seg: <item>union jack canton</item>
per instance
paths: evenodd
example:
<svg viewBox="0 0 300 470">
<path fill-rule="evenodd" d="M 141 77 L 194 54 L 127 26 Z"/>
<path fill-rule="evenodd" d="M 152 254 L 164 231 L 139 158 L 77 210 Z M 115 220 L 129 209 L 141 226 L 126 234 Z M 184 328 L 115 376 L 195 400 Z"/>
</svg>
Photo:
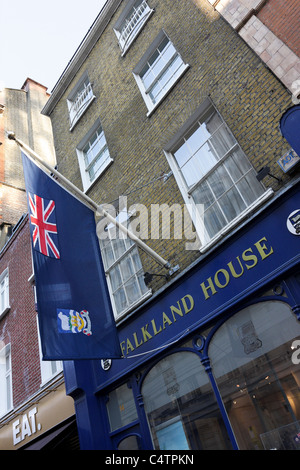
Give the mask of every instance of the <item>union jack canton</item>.
<svg viewBox="0 0 300 470">
<path fill-rule="evenodd" d="M 44 255 L 50 257 L 57 259 L 60 259 L 60 255 L 56 241 L 54 241 L 55 233 L 57 236 L 57 227 L 55 217 L 55 202 L 52 200 L 48 200 L 36 195 L 29 194 L 29 204 L 31 212 L 30 221 L 33 227 L 33 231 L 32 235 L 34 248 Z M 52 221 L 49 221 L 50 217 Z"/>
</svg>

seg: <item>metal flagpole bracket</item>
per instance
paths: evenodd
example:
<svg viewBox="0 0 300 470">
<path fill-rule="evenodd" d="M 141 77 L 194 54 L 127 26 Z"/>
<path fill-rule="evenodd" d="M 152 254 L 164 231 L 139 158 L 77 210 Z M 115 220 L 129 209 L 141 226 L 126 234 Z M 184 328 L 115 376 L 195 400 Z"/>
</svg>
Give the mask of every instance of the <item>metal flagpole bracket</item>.
<svg viewBox="0 0 300 470">
<path fill-rule="evenodd" d="M 172 268 L 169 262 L 160 256 L 132 232 L 114 218 L 100 205 L 96 203 L 59 172 L 49 164 L 42 160 L 42 158 L 27 145 L 16 137 L 14 132 L 10 131 L 6 131 L 7 139 L 13 140 L 22 148 L 30 154 L 32 158 L 48 169 L 53 174 L 78 196 L 78 197 L 82 199 L 96 212 L 103 215 L 121 230 L 130 238 L 145 252 L 166 269 L 170 269 L 169 274 L 171 275 L 179 269 L 178 265 Z"/>
</svg>

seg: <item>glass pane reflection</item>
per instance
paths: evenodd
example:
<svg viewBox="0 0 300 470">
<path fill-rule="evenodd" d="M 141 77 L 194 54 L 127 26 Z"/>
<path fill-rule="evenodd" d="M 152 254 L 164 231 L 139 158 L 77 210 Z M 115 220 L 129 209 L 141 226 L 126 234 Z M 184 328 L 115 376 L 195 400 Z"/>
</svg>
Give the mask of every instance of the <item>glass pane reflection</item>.
<svg viewBox="0 0 300 470">
<path fill-rule="evenodd" d="M 146 412 L 153 441 L 154 448 L 163 450 L 201 449 L 205 450 L 230 449 L 231 447 L 218 406 L 206 373 L 203 368 L 197 355 L 191 352 L 182 352 L 172 354 L 162 360 L 150 370 L 143 383 L 142 390 Z"/>
<path fill-rule="evenodd" d="M 300 445 L 296 438 L 300 430 L 299 422 L 300 416 L 300 370 L 299 365 L 294 365 L 291 359 L 292 352 L 291 347 L 294 338 L 300 337 L 300 325 L 292 314 L 288 305 L 278 301 L 268 301 L 259 303 L 245 309 L 234 316 L 223 325 L 215 334 L 209 348 L 209 353 L 214 374 L 239 446 L 241 450 L 282 449 L 300 449 Z"/>
</svg>

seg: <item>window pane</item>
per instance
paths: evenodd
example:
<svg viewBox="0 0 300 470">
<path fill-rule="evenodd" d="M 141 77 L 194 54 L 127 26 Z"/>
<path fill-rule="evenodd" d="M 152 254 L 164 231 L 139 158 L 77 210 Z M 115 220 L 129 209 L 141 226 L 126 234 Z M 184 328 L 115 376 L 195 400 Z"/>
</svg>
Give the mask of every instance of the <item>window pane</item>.
<svg viewBox="0 0 300 470">
<path fill-rule="evenodd" d="M 181 58 L 176 51 L 176 49 L 166 36 L 147 61 L 139 74 L 145 88 L 145 91 L 151 99 L 153 104 L 157 103 L 170 88 L 179 76 L 184 64 Z"/>
<path fill-rule="evenodd" d="M 160 93 L 162 90 L 162 88 L 159 82 L 157 82 L 152 88 L 150 92 L 149 93 L 150 98 L 151 98 L 153 103 L 155 103 L 158 99 L 158 97 Z"/>
<path fill-rule="evenodd" d="M 185 179 L 188 186 L 190 187 L 202 178 L 214 166 L 217 161 L 217 157 L 215 153 L 213 148 L 207 143 L 202 146 L 187 162 L 182 168 L 182 173 Z"/>
<path fill-rule="evenodd" d="M 109 148 L 105 147 L 102 152 L 98 155 L 94 162 L 91 170 L 89 171 L 93 173 L 93 178 L 97 176 L 102 170 L 106 166 L 107 162 L 110 158 L 109 154 L 108 149 Z"/>
<path fill-rule="evenodd" d="M 142 392 L 146 412 L 155 450 L 186 450 L 191 449 L 200 450 L 216 450 L 227 449 L 231 447 L 219 409 L 207 375 L 197 355 L 189 352 L 180 352 L 168 356 L 162 360 L 150 370 L 143 383 Z"/>
<path fill-rule="evenodd" d="M 118 450 L 140 450 L 138 438 L 136 435 L 132 435 L 123 439 L 118 445 Z"/>
<path fill-rule="evenodd" d="M 241 197 L 237 189 L 234 187 L 223 195 L 218 201 L 219 204 L 228 222 L 232 221 L 239 214 L 246 208 L 246 204 Z"/>
<path fill-rule="evenodd" d="M 246 202 L 249 205 L 256 200 L 257 197 L 263 194 L 263 188 L 256 178 L 255 172 L 256 171 L 252 170 L 247 174 L 247 176 L 240 181 L 237 185 L 238 188 Z"/>
<path fill-rule="evenodd" d="M 226 160 L 224 163 L 225 168 L 227 169 L 232 178 L 235 182 L 239 180 L 243 175 L 242 167 L 240 163 L 242 163 L 241 160 L 245 160 L 244 159 L 242 155 L 239 161 L 236 159 L 236 155 L 230 155 Z M 244 168 L 244 171 L 248 171 L 250 167 L 249 163 L 248 168 Z"/>
<path fill-rule="evenodd" d="M 149 95 L 154 103 L 160 100 L 160 95 L 165 92 L 174 81 L 177 72 L 182 65 L 182 60 L 178 55 L 169 65 L 167 68 L 159 77 L 149 93 Z M 157 77 L 164 66 L 164 63 L 159 62 L 153 71 L 154 75 Z"/>
<path fill-rule="evenodd" d="M 117 260 L 119 258 L 125 253 L 126 249 L 125 241 L 124 239 L 120 237 L 119 239 L 119 237 L 112 240 L 111 239 L 111 243 L 112 243 L 115 255 L 115 259 Z"/>
<path fill-rule="evenodd" d="M 204 214 L 204 224 L 209 236 L 212 237 L 216 235 L 226 224 L 227 222 L 217 203 L 214 203 Z"/>
<path fill-rule="evenodd" d="M 204 204 L 204 220 L 206 231 L 209 237 L 213 236 L 230 222 L 238 217 L 248 206 L 254 202 L 265 192 L 261 183 L 257 181 L 255 172 L 250 163 L 239 147 L 234 138 L 212 105 L 209 105 L 205 112 L 186 133 L 175 148 L 173 154 L 187 186 L 187 192 L 190 188 L 195 204 Z"/>
<path fill-rule="evenodd" d="M 139 285 L 137 279 L 134 277 L 132 277 L 129 281 L 125 283 L 125 287 L 127 296 L 129 300 L 133 303 L 137 301 L 140 298 L 141 294 L 139 289 Z"/>
<path fill-rule="evenodd" d="M 148 290 L 148 288 L 145 283 L 144 279 L 144 275 L 143 271 L 140 271 L 137 275 L 139 285 L 142 295 L 145 294 Z"/>
<path fill-rule="evenodd" d="M 119 313 L 122 312 L 128 305 L 124 289 L 123 287 L 119 289 L 113 294 L 115 302 L 115 306 L 118 314 Z"/>
<path fill-rule="evenodd" d="M 294 438 L 299 433 L 300 405 L 299 382 L 299 366 L 292 363 L 291 356 L 292 341 L 300 335 L 300 326 L 287 304 L 276 301 L 268 301 L 259 303 L 248 307 L 229 319 L 215 334 L 209 347 L 209 353 L 214 374 L 228 414 L 235 435 L 241 450 L 280 449 L 295 449 L 299 447 Z"/>
<path fill-rule="evenodd" d="M 119 267 L 117 266 L 111 270 L 111 274 L 110 277 L 113 291 L 114 291 L 122 284 L 122 280 Z"/>
<path fill-rule="evenodd" d="M 120 268 L 122 271 L 122 273 L 124 281 L 128 280 L 134 273 L 133 265 L 132 264 L 131 258 L 132 257 L 128 256 L 120 262 Z"/>
<path fill-rule="evenodd" d="M 130 44 L 138 32 L 146 21 L 149 13 L 151 11 L 146 2 L 140 0 L 134 3 L 136 4 L 130 10 L 127 15 L 122 24 L 119 31 L 120 32 L 119 41 L 121 49 L 125 50 Z"/>
<path fill-rule="evenodd" d="M 186 141 L 191 153 L 192 154 L 196 153 L 199 148 L 207 141 L 210 136 L 210 134 L 207 130 L 206 126 L 205 125 L 199 126 L 198 122 L 195 127 L 190 130 L 191 134 L 186 136 Z"/>
<path fill-rule="evenodd" d="M 230 188 L 232 187 L 233 183 L 233 182 L 225 168 L 221 166 L 215 170 L 207 179 L 208 182 L 216 198 L 218 198 L 225 192 Z"/>
<path fill-rule="evenodd" d="M 140 271 L 138 270 L 142 269 L 142 265 L 140 259 L 137 249 L 136 247 L 133 252 L 132 250 L 132 257 L 134 264 L 136 272 L 137 271 Z"/>
<path fill-rule="evenodd" d="M 0 352 L 0 416 L 4 415 L 12 407 L 11 396 L 12 385 L 11 380 L 11 371 L 10 346 L 8 345 L 3 348 Z"/>
<path fill-rule="evenodd" d="M 194 200 L 195 200 L 196 204 L 203 204 L 204 206 L 204 210 L 205 210 L 209 207 L 215 202 L 215 199 L 213 194 L 208 184 L 205 181 L 202 183 L 192 192 Z"/>
<path fill-rule="evenodd" d="M 107 405 L 109 419 L 111 431 L 118 429 L 128 424 L 129 424 L 137 419 L 137 413 L 133 395 L 132 389 L 127 386 L 127 384 L 125 384 L 110 393 L 109 394 L 109 399 Z"/>
<path fill-rule="evenodd" d="M 176 49 L 170 41 L 169 43 L 167 37 L 164 42 L 165 44 L 165 46 L 163 50 L 161 49 L 163 47 L 163 43 L 161 44 L 160 49 L 161 50 L 162 50 L 162 58 L 165 63 L 168 63 L 176 53 Z"/>
<path fill-rule="evenodd" d="M 7 400 L 6 407 L 8 411 L 11 407 L 11 381 L 10 376 L 7 376 L 6 379 L 6 398 Z"/>
<path fill-rule="evenodd" d="M 110 242 L 107 242 L 104 247 L 102 244 L 103 248 L 102 249 L 102 254 L 104 259 L 104 263 L 106 267 L 107 268 L 111 266 L 115 260 L 113 251 L 112 246 Z"/>
<path fill-rule="evenodd" d="M 86 171 L 89 178 L 89 182 L 92 182 L 106 167 L 108 163 L 111 159 L 109 153 L 104 134 L 100 126 L 94 134 L 90 138 L 86 145 L 82 149 Z"/>
<path fill-rule="evenodd" d="M 83 83 L 78 86 L 74 92 L 73 96 L 68 99 L 69 112 L 71 124 L 72 126 L 78 120 L 93 98 L 93 94 L 92 87 L 90 83 L 88 78 L 86 78 Z"/>
<path fill-rule="evenodd" d="M 215 132 L 211 138 L 211 142 L 220 158 L 221 158 L 235 145 L 235 141 L 231 135 L 227 130 L 224 125 L 222 127 Z"/>
<path fill-rule="evenodd" d="M 143 81 L 146 91 L 151 86 L 155 78 L 153 74 L 151 69 L 142 77 Z"/>
<path fill-rule="evenodd" d="M 158 49 L 161 53 L 164 50 L 169 43 L 169 40 L 166 36 L 161 42 L 159 46 L 158 45 Z"/>
<path fill-rule="evenodd" d="M 133 241 L 118 230 L 110 229 L 105 233 L 111 237 L 100 240 L 101 251 L 107 276 L 109 277 L 109 286 L 112 297 L 113 295 L 114 312 L 117 317 L 121 315 L 125 310 L 130 308 L 138 300 L 149 290 L 144 282 L 143 275 L 143 270 L 138 250 Z M 127 212 L 122 212 L 120 221 L 127 220 L 128 216 Z"/>
</svg>

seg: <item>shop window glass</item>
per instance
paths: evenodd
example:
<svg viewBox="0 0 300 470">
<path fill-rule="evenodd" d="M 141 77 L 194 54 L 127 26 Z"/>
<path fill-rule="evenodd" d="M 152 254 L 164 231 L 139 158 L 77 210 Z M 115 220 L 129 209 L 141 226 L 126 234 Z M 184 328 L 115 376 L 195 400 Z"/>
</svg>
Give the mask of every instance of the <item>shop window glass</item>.
<svg viewBox="0 0 300 470">
<path fill-rule="evenodd" d="M 136 408 L 132 391 L 126 383 L 120 387 L 114 390 L 110 393 L 108 397 L 107 408 L 109 419 L 111 432 L 124 426 L 133 422 L 138 418 Z"/>
<path fill-rule="evenodd" d="M 130 435 L 123 439 L 118 445 L 118 450 L 138 450 L 140 449 L 138 436 L 134 435 Z"/>
<path fill-rule="evenodd" d="M 166 450 L 186 450 L 190 449 L 217 450 L 231 449 L 231 447 L 219 409 L 207 375 L 197 355 L 191 352 L 186 352 L 175 353 L 165 358 L 152 368 L 146 377 L 142 387 L 145 409 L 155 449 Z"/>
<path fill-rule="evenodd" d="M 286 303 L 275 301 L 268 301 L 259 303 L 244 309 L 224 323 L 214 336 L 209 347 L 209 354 L 214 375 L 231 423 L 236 439 L 241 450 L 279 449 L 284 450 L 300 448 L 298 437 L 300 430 L 300 367 L 292 361 L 292 350 L 294 339 L 300 336 L 300 326 Z"/>
</svg>

